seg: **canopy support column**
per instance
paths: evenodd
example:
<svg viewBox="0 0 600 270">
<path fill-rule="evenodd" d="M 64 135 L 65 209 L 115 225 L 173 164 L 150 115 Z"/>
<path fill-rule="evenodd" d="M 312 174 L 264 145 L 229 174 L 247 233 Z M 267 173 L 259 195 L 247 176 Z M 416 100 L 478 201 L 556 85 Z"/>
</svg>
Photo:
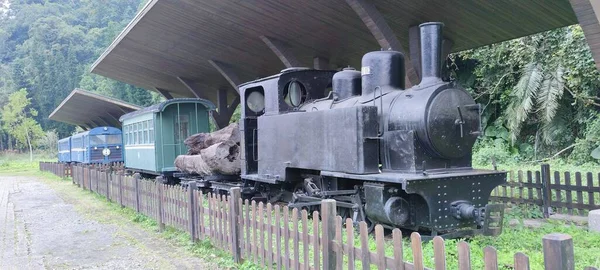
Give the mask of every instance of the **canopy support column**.
<svg viewBox="0 0 600 270">
<path fill-rule="evenodd" d="M 212 114 L 216 124 L 219 129 L 226 127 L 229 123 L 234 112 L 240 102 L 240 97 L 238 94 L 231 104 L 228 103 L 228 91 L 225 89 L 218 89 L 218 111 L 213 111 Z"/>
<path fill-rule="evenodd" d="M 241 81 L 235 72 L 232 66 L 228 64 L 214 60 L 209 60 L 208 62 L 227 80 L 231 87 L 236 90 L 237 95 L 230 105 L 228 99 L 228 89 L 219 89 L 218 92 L 217 101 L 218 111 L 213 113 L 213 118 L 218 128 L 223 128 L 229 125 L 232 116 L 235 110 L 240 103 L 240 99 L 238 85 L 240 85 Z"/>
<path fill-rule="evenodd" d="M 406 88 L 411 87 L 421 80 L 420 79 L 404 49 L 391 28 L 387 23 L 382 15 L 369 0 L 346 0 L 347 4 L 354 10 L 378 42 L 381 47 L 386 50 L 389 49 L 403 53 L 405 57 L 406 82 L 405 83 Z"/>
<path fill-rule="evenodd" d="M 329 68 L 329 59 L 322 57 L 314 57 L 313 60 L 313 64 L 315 69 L 320 70 L 328 70 Z"/>
</svg>

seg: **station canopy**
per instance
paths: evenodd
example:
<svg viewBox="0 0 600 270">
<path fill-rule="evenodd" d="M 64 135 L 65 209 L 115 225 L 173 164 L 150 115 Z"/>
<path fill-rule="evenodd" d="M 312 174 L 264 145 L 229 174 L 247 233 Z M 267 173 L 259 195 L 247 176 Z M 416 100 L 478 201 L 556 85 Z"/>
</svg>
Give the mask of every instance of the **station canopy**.
<svg viewBox="0 0 600 270">
<path fill-rule="evenodd" d="M 121 124 L 118 119 L 123 115 L 127 113 L 139 110 L 141 107 L 118 100 L 80 89 L 74 89 L 50 115 L 48 119 L 61 122 L 75 125 L 87 130 L 101 126 L 109 126 L 121 128 Z"/>
<path fill-rule="evenodd" d="M 380 49 L 388 44 L 395 50 L 403 49 L 406 57 L 415 45 L 413 36 L 410 32 L 416 30 L 415 26 L 427 22 L 444 22 L 444 38 L 451 42 L 450 52 L 458 52 L 578 23 L 577 17 L 569 0 L 530 0 L 526 1 L 504 0 L 485 1 L 477 0 L 443 1 L 392 0 L 319 0 L 299 1 L 263 0 L 259 1 L 169 0 L 151 0 L 132 21 L 92 66 L 92 72 L 130 84 L 176 97 L 204 97 L 216 103 L 218 90 L 277 73 L 290 66 L 299 66 L 335 69 L 350 66 L 360 69 L 361 58 L 367 52 Z M 236 91 L 229 91 L 229 97 L 236 95 Z"/>
</svg>

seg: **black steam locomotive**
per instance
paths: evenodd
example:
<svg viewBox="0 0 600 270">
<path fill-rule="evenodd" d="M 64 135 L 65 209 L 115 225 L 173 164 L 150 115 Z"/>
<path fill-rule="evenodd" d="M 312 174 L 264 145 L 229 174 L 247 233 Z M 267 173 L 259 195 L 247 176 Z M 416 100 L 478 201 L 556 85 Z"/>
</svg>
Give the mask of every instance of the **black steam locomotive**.
<svg viewBox="0 0 600 270">
<path fill-rule="evenodd" d="M 241 132 L 242 181 L 258 196 L 270 201 L 288 201 L 291 207 L 315 208 L 324 198 L 336 199 L 340 215 L 362 221 L 421 231 L 430 231 L 432 235 L 474 233 L 495 234 L 500 232 L 503 213 L 503 206 L 488 204 L 489 195 L 495 187 L 506 181 L 506 172 L 472 169 L 471 164 L 473 143 L 481 133 L 480 108 L 468 93 L 453 83 L 441 80 L 441 23 L 428 23 L 420 25 L 422 82 L 418 85 L 405 90 L 404 55 L 395 51 L 377 51 L 363 55 L 361 72 L 348 68 L 338 72 L 297 68 L 287 69 L 276 75 L 243 84 L 239 87 L 242 107 Z"/>
</svg>

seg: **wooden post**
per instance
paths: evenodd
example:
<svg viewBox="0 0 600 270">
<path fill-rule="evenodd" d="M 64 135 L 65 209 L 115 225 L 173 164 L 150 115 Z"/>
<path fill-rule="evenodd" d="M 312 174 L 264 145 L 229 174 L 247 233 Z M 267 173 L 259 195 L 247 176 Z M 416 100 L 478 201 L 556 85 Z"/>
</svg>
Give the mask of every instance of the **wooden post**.
<svg viewBox="0 0 600 270">
<path fill-rule="evenodd" d="M 232 235 L 232 250 L 233 258 L 235 263 L 241 263 L 242 258 L 240 245 L 241 233 L 241 228 L 239 225 L 241 221 L 240 214 L 240 207 L 238 207 L 241 199 L 241 190 L 239 187 L 235 187 L 230 190 L 230 209 L 231 213 L 230 226 L 231 226 L 230 231 Z M 268 215 L 272 215 L 269 212 Z"/>
<path fill-rule="evenodd" d="M 541 167 L 542 192 L 542 202 L 543 212 L 544 218 L 549 218 L 550 214 L 551 200 L 552 196 L 551 195 L 551 189 L 550 185 L 551 183 L 550 168 L 549 164 L 542 164 Z"/>
<path fill-rule="evenodd" d="M 90 193 L 93 193 L 92 182 L 92 175 L 93 175 L 92 171 L 96 171 L 92 169 L 94 168 L 88 170 L 88 191 L 89 189 Z"/>
<path fill-rule="evenodd" d="M 76 171 L 77 178 L 76 183 L 79 188 L 81 188 L 81 174 L 82 168 L 78 166 L 76 166 L 77 170 L 76 168 L 77 173 Z"/>
<path fill-rule="evenodd" d="M 118 182 L 119 198 L 119 203 L 122 208 L 124 207 L 123 200 L 123 189 L 122 182 L 124 175 L 125 174 L 120 174 L 118 178 Z"/>
<path fill-rule="evenodd" d="M 322 254 L 323 270 L 332 270 L 336 269 L 336 261 L 337 251 L 333 251 L 333 242 L 335 238 L 335 228 L 336 206 L 336 201 L 331 199 L 328 199 L 321 201 L 322 229 Z"/>
<path fill-rule="evenodd" d="M 135 187 L 135 209 L 137 213 L 140 213 L 140 200 L 139 181 L 141 177 L 142 176 L 138 173 L 136 173 L 133 178 L 135 183 L 134 185 Z"/>
<path fill-rule="evenodd" d="M 105 173 L 106 186 L 105 193 L 107 201 L 111 202 L 110 201 L 110 185 L 111 181 L 110 181 L 112 177 L 112 170 L 113 169 L 109 170 Z"/>
<path fill-rule="evenodd" d="M 545 270 L 573 270 L 575 269 L 573 245 L 573 241 L 571 236 L 565 234 L 553 233 L 554 234 L 549 234 L 543 237 L 543 247 Z"/>
<path fill-rule="evenodd" d="M 196 221 L 195 219 L 194 210 L 196 206 L 194 196 L 194 192 L 192 191 L 196 190 L 196 183 L 192 181 L 192 182 L 189 183 L 188 188 L 188 230 L 190 234 L 192 242 L 196 242 L 198 238 L 195 232 L 195 225 Z"/>
<path fill-rule="evenodd" d="M 163 232 L 165 228 L 165 225 L 163 219 L 163 211 L 164 213 L 163 206 L 163 202 L 164 198 L 163 193 L 163 185 L 162 183 L 158 183 L 154 185 L 156 185 L 158 190 L 157 192 L 158 194 L 158 220 L 159 228 L 160 232 Z"/>
</svg>

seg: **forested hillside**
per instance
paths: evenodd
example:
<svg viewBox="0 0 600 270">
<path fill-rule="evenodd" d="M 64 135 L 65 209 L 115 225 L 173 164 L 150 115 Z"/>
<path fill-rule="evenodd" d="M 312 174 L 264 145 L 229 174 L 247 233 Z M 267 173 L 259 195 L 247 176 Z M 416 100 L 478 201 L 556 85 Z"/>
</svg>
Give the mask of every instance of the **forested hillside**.
<svg viewBox="0 0 600 270">
<path fill-rule="evenodd" d="M 598 117 L 600 80 L 600 75 L 596 67 L 582 30 L 579 26 L 571 26 L 453 55 L 449 65 L 456 79 L 465 87 L 474 94 L 477 102 L 483 104 L 483 122 L 486 136 L 478 142 L 474 159 L 475 164 L 489 164 L 492 157 L 499 163 L 520 163 L 527 161 L 558 159 L 571 163 L 580 164 L 588 162 L 596 162 L 596 158 L 600 158 L 600 153 L 594 152 L 595 159 L 590 153 L 598 147 L 600 138 L 600 121 Z"/>
<path fill-rule="evenodd" d="M 490 164 L 492 159 L 503 164 L 555 159 L 577 164 L 589 162 L 595 164 L 600 152 L 590 155 L 599 146 L 600 122 L 598 117 L 600 78 L 580 26 L 572 26 L 451 55 L 447 65 L 450 76 L 470 91 L 483 106 L 483 123 L 486 135 L 477 142 L 474 158 L 475 164 Z M 7 115 L 1 115 L 0 150 L 12 148 L 27 149 L 29 145 L 24 139 L 38 137 L 33 143 L 41 146 L 55 140 L 56 135 L 49 131 L 55 130 L 61 137 L 72 133 L 74 127 L 47 120 L 48 115 L 74 88 L 79 87 L 141 105 L 148 105 L 159 100 L 156 94 L 89 73 L 90 66 L 135 15 L 145 0 L 0 0 L 0 106 Z M 11 93 L 14 103 L 29 99 L 27 108 L 8 103 Z M 28 136 L 18 136 L 8 131 L 29 130 Z M 41 125 L 39 130 L 36 126 L 26 118 L 33 118 Z M 7 113 L 14 108 L 20 108 L 20 113 Z"/>
<path fill-rule="evenodd" d="M 135 15 L 144 0 L 10 0 L 9 8 L 2 13 L 0 20 L 0 107 L 4 106 L 8 100 L 8 95 L 20 89 L 26 89 L 32 108 L 38 112 L 35 118 L 44 130 L 56 130 L 61 137 L 74 131 L 74 127 L 48 120 L 48 116 L 56 107 L 74 88 L 79 87 L 122 99 L 140 105 L 152 104 L 152 95 L 147 91 L 133 87 L 89 73 L 90 66 Z M 2 130 L 0 147 L 4 149 L 10 148 L 9 141 L 15 142 L 8 138 L 6 130 Z"/>
</svg>

